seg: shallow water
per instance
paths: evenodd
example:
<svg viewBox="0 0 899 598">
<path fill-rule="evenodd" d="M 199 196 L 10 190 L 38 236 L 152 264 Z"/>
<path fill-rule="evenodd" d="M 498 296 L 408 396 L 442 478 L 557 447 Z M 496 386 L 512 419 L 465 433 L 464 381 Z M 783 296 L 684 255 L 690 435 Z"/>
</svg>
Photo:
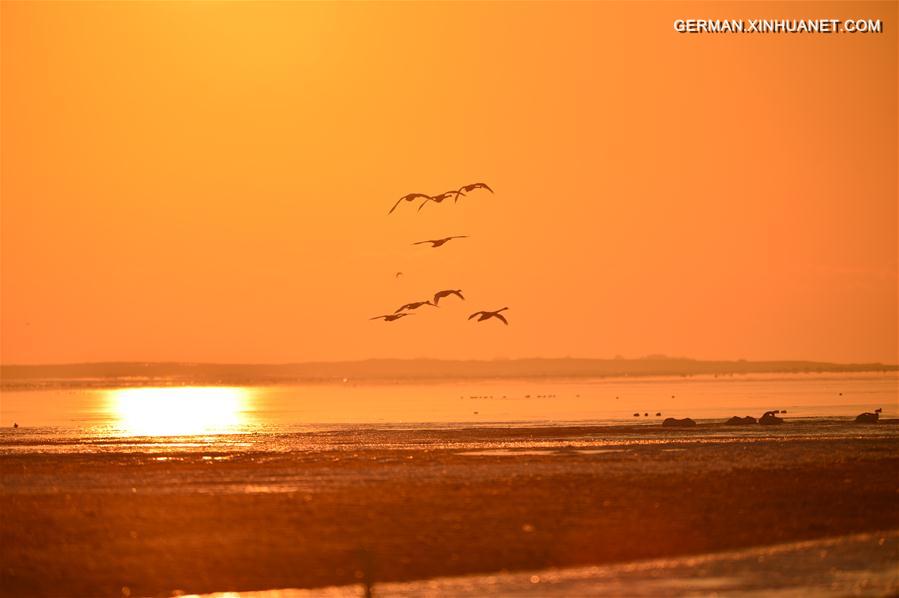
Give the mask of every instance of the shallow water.
<svg viewBox="0 0 899 598">
<path fill-rule="evenodd" d="M 732 415 L 759 415 L 767 409 L 782 409 L 787 424 L 804 424 L 778 428 L 791 437 L 877 433 L 869 427 L 847 428 L 844 424 L 860 412 L 883 408 L 883 419 L 899 418 L 899 376 L 895 373 L 856 373 L 628 378 L 585 380 L 479 380 L 436 384 L 304 385 L 224 387 L 183 387 L 6 391 L 0 394 L 0 451 L 74 451 L 205 450 L 213 447 L 229 450 L 303 450 L 310 441 L 304 434 L 364 430 L 427 430 L 535 426 L 601 425 L 616 428 L 626 425 L 629 431 L 618 435 L 612 428 L 607 436 L 580 447 L 593 448 L 668 439 L 673 432 L 659 429 L 664 417 L 691 417 L 700 422 L 720 422 Z M 772 435 L 774 429 L 755 427 L 696 430 L 694 436 L 714 441 Z M 352 443 L 352 438 L 329 439 L 318 434 L 316 442 Z M 639 439 L 633 437 L 634 428 L 644 428 Z M 514 447 L 541 449 L 540 444 Z"/>
</svg>

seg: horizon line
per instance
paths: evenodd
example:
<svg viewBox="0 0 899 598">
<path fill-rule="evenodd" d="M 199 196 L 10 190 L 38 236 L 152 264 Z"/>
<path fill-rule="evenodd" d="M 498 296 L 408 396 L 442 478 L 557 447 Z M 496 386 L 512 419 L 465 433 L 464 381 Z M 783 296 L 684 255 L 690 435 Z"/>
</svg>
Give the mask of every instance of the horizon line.
<svg viewBox="0 0 899 598">
<path fill-rule="evenodd" d="M 179 365 L 202 366 L 285 366 L 320 364 L 362 363 L 379 361 L 400 362 L 445 362 L 488 363 L 526 361 L 682 361 L 705 363 L 777 363 L 781 364 L 794 363 L 839 366 L 882 366 L 892 368 L 899 368 L 899 361 L 892 363 L 877 361 L 855 361 L 849 362 L 802 358 L 762 359 L 732 358 L 700 358 L 659 354 L 651 354 L 637 357 L 627 357 L 619 355 L 611 357 L 577 357 L 573 356 L 555 357 L 536 356 L 530 357 L 458 358 L 414 357 L 372 357 L 349 359 L 335 359 L 292 361 L 253 362 L 229 361 L 155 360 L 113 360 L 18 363 L 0 363 L 0 368 L 15 367 L 48 367 L 114 365 Z"/>
</svg>

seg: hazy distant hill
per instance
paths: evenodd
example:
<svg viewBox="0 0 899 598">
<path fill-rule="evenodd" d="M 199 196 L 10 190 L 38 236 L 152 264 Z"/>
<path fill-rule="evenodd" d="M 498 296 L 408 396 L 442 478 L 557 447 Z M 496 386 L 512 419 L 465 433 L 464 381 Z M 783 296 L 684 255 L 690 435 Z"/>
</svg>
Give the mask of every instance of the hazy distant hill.
<svg viewBox="0 0 899 598">
<path fill-rule="evenodd" d="M 7 389 L 39 386 L 90 386 L 166 384 L 249 384 L 340 381 L 344 378 L 355 381 L 379 381 L 492 378 L 586 377 L 722 374 L 816 372 L 898 371 L 899 366 L 875 363 L 861 364 L 841 364 L 805 361 L 710 361 L 653 356 L 639 359 L 525 359 L 482 361 L 381 359 L 340 362 L 315 362 L 291 364 L 203 364 L 181 363 L 101 363 L 42 365 L 0 365 L 0 384 Z"/>
</svg>

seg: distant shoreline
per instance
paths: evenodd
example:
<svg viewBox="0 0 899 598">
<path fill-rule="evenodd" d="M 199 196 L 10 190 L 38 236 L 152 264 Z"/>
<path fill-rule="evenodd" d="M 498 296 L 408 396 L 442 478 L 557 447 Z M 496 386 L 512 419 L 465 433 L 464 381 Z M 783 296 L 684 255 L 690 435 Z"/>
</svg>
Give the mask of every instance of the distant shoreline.
<svg viewBox="0 0 899 598">
<path fill-rule="evenodd" d="M 166 362 L 152 363 L 123 362 L 0 366 L 0 390 L 17 390 L 52 388 L 91 388 L 115 386 L 254 385 L 384 382 L 448 382 L 461 380 L 630 378 L 681 376 L 722 376 L 756 374 L 886 373 L 899 371 L 899 365 L 875 363 L 851 364 L 805 361 L 710 361 L 679 358 L 649 357 L 637 359 L 520 359 L 487 361 L 386 359 L 334 362 L 315 362 L 288 364 L 211 364 Z"/>
</svg>

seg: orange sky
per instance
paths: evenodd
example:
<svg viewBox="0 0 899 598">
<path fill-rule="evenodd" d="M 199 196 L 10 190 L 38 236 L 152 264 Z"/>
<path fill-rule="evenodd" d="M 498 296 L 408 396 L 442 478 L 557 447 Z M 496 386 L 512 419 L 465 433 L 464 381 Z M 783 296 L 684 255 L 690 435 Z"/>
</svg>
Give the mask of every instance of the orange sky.
<svg viewBox="0 0 899 598">
<path fill-rule="evenodd" d="M 897 362 L 897 3 L 419 3 L 2 3 L 2 175 L 0 357 L 4 363 L 146 360 L 261 362 L 397 357 L 637 356 L 655 352 L 693 357 Z M 887 32 L 877 35 L 684 35 L 673 32 L 674 18 L 880 18 Z M 474 194 L 460 204 L 386 210 L 404 192 L 437 192 L 475 180 L 489 182 L 497 195 Z M 445 288 L 463 288 L 469 300 L 390 324 L 366 319 Z M 466 322 L 468 312 L 508 306 L 510 324 Z M 472 236 L 433 250 L 410 242 L 453 234 Z"/>
</svg>

